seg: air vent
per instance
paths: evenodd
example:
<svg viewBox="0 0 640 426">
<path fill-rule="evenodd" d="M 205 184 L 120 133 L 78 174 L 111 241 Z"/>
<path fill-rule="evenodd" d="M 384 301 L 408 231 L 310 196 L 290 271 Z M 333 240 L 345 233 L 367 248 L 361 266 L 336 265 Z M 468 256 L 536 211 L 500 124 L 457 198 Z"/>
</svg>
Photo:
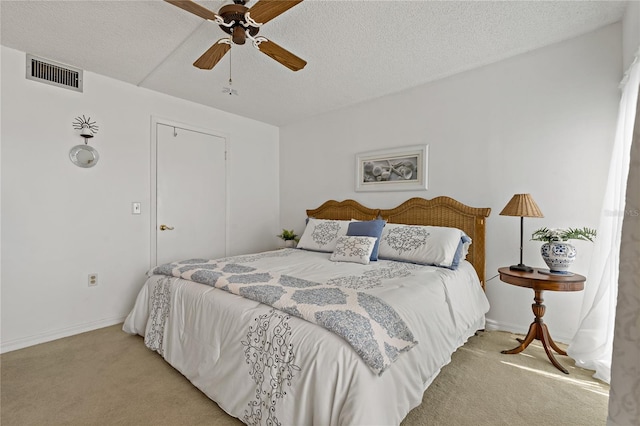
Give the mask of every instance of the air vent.
<svg viewBox="0 0 640 426">
<path fill-rule="evenodd" d="M 80 92 L 83 92 L 83 85 L 82 70 L 71 67 L 28 54 L 26 55 L 27 65 L 26 78 L 32 80 Z"/>
</svg>

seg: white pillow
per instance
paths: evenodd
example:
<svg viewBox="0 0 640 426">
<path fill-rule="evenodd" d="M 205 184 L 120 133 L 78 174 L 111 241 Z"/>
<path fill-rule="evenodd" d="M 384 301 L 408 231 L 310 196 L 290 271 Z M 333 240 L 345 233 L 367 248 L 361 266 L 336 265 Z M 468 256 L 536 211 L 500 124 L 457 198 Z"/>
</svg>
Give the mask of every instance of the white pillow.
<svg viewBox="0 0 640 426">
<path fill-rule="evenodd" d="M 342 220 L 329 220 L 309 218 L 307 225 L 297 245 L 297 248 L 315 251 L 326 252 L 333 252 L 335 248 L 337 240 L 340 236 L 346 235 L 350 221 Z"/>
<path fill-rule="evenodd" d="M 334 250 L 330 257 L 330 261 L 359 263 L 365 265 L 370 263 L 370 257 L 373 250 L 378 239 L 376 237 L 356 236 L 341 236 L 338 239 Z"/>
<path fill-rule="evenodd" d="M 386 259 L 451 268 L 458 247 L 464 234 L 460 229 L 444 227 L 395 224 L 387 223 L 380 239 L 378 255 L 380 259 Z"/>
</svg>

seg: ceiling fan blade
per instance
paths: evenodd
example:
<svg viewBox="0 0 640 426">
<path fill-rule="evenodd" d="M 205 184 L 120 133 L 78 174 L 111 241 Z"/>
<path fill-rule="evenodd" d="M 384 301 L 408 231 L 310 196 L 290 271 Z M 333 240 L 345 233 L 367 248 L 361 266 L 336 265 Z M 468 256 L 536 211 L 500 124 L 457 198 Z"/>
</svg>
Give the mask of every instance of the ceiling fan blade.
<svg viewBox="0 0 640 426">
<path fill-rule="evenodd" d="M 228 38 L 224 38 L 219 40 L 214 44 L 200 57 L 193 63 L 194 66 L 201 69 L 209 70 L 213 68 L 231 48 L 230 44 L 228 44 Z"/>
<path fill-rule="evenodd" d="M 261 51 L 270 57 L 293 71 L 298 71 L 306 66 L 307 62 L 273 42 L 265 39 L 266 40 L 261 41 L 257 47 Z"/>
<path fill-rule="evenodd" d="M 259 24 L 263 24 L 278 16 L 303 1 L 301 0 L 260 0 L 253 6 L 248 11 L 252 20 Z"/>
<path fill-rule="evenodd" d="M 210 10 L 190 0 L 165 0 L 165 1 L 178 7 L 184 10 L 194 14 L 204 19 L 215 21 L 217 15 Z"/>
</svg>

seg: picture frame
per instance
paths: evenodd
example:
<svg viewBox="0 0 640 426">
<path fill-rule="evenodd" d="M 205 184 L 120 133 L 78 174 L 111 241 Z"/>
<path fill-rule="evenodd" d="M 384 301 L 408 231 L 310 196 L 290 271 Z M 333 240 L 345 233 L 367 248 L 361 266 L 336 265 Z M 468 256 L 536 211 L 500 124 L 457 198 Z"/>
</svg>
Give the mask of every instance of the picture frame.
<svg viewBox="0 0 640 426">
<path fill-rule="evenodd" d="M 414 145 L 403 147 L 359 153 L 355 155 L 356 177 L 355 188 L 356 192 L 375 191 L 393 191 L 428 190 L 428 145 Z"/>
</svg>

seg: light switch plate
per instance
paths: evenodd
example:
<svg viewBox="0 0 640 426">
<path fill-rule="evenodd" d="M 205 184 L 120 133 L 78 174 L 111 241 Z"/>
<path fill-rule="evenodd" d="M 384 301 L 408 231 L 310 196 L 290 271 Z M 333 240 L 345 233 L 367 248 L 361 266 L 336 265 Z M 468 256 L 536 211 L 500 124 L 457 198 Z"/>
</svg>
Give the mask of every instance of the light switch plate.
<svg viewBox="0 0 640 426">
<path fill-rule="evenodd" d="M 133 215 L 137 215 L 141 214 L 141 203 L 139 202 L 133 202 L 132 205 L 132 213 Z"/>
</svg>

